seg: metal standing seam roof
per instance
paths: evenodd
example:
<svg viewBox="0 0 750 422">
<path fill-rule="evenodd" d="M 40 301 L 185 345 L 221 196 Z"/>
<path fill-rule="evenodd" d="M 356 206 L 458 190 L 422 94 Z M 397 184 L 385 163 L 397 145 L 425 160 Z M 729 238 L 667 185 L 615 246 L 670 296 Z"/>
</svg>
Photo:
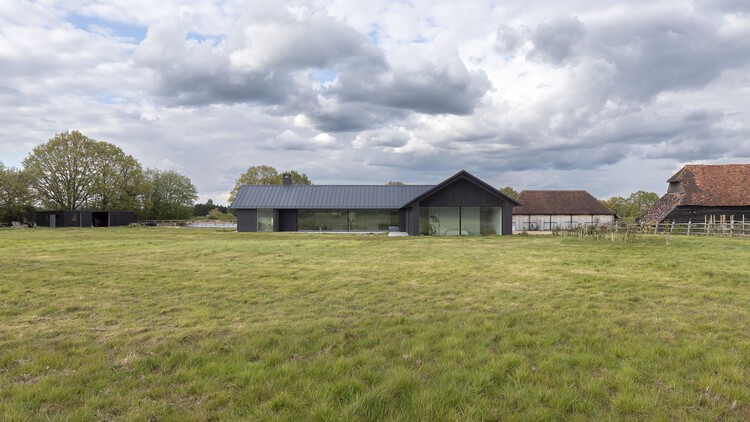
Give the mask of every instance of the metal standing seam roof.
<svg viewBox="0 0 750 422">
<path fill-rule="evenodd" d="M 400 186 L 378 185 L 242 185 L 231 207 L 235 209 L 398 209 L 414 198 L 431 189 L 434 185 L 410 185 Z"/>
</svg>

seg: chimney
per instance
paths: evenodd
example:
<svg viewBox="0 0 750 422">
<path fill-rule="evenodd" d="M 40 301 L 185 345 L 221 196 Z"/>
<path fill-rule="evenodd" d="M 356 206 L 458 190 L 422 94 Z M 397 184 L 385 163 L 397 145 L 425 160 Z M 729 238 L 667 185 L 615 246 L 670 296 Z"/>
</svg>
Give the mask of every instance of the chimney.
<svg viewBox="0 0 750 422">
<path fill-rule="evenodd" d="M 291 174 L 287 173 L 284 173 L 283 176 L 283 184 L 284 186 L 288 186 L 292 185 L 292 179 Z"/>
</svg>

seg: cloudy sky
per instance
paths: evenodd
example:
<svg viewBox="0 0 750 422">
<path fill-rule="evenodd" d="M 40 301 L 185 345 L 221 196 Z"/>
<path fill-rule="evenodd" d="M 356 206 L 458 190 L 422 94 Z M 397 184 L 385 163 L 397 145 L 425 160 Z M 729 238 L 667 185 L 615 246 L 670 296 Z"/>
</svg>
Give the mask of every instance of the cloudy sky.
<svg viewBox="0 0 750 422">
<path fill-rule="evenodd" d="M 178 171 L 190 177 L 205 199 L 224 204 L 236 178 L 249 166 L 262 164 L 305 172 L 315 184 L 377 184 L 398 180 L 408 183 L 436 183 L 464 169 L 494 185 L 526 189 L 585 189 L 601 199 L 643 190 L 665 193 L 667 179 L 685 163 L 750 163 L 750 2 L 743 0 L 569 0 L 399 1 L 375 0 L 283 1 L 135 0 L 1 0 L 0 9 L 0 162 L 17 167 L 32 148 L 64 130 L 79 130 L 93 139 L 114 143 L 148 167 Z"/>
</svg>

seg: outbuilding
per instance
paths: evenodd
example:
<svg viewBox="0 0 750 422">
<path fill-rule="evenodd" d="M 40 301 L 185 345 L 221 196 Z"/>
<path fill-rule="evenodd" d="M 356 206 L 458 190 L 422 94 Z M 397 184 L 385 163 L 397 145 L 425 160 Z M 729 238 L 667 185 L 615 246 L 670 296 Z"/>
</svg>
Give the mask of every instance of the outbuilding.
<svg viewBox="0 0 750 422">
<path fill-rule="evenodd" d="M 557 228 L 562 229 L 579 226 L 607 224 L 614 222 L 617 218 L 616 214 L 585 190 L 523 190 L 516 199 L 519 205 L 513 208 L 513 229 L 519 231 L 534 231 L 539 230 L 548 231 Z"/>
<path fill-rule="evenodd" d="M 238 232 L 271 231 L 291 231 L 366 232 L 399 231 L 414 235 L 434 235 L 441 236 L 464 235 L 506 235 L 512 233 L 512 208 L 518 202 L 466 171 L 461 171 L 437 185 L 294 185 L 286 174 L 283 185 L 242 185 L 231 207 L 236 211 Z"/>
<path fill-rule="evenodd" d="M 686 223 L 692 222 L 701 223 L 708 220 L 717 221 L 721 220 L 750 221 L 750 164 L 727 164 L 725 165 L 686 165 L 668 180 L 669 185 L 667 193 L 653 206 L 640 217 L 639 221 L 646 224 L 653 224 L 665 222 Z"/>
<path fill-rule="evenodd" d="M 105 227 L 126 226 L 134 222 L 134 212 L 126 210 L 112 210 L 108 211 L 94 210 L 56 210 L 54 211 L 38 211 L 36 214 L 36 224 L 40 227 Z"/>
</svg>

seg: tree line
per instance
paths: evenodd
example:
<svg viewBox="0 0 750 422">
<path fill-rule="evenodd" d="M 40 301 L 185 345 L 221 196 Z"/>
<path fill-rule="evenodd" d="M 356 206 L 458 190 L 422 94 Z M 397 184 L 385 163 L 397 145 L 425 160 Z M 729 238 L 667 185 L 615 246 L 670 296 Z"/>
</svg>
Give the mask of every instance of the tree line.
<svg viewBox="0 0 750 422">
<path fill-rule="evenodd" d="M 113 144 L 92 139 L 77 131 L 66 131 L 55 135 L 45 143 L 35 147 L 22 163 L 22 169 L 7 168 L 0 163 L 0 222 L 18 221 L 25 222 L 34 221 L 35 209 L 62 210 L 94 209 L 99 210 L 133 210 L 137 219 L 184 219 L 192 217 L 194 201 L 198 198 L 197 189 L 188 177 L 173 170 L 166 171 L 154 168 L 144 169 L 138 161 Z"/>
<path fill-rule="evenodd" d="M 188 177 L 173 170 L 166 171 L 154 168 L 144 168 L 135 158 L 113 144 L 92 139 L 77 131 L 66 131 L 56 135 L 43 144 L 39 145 L 23 160 L 21 169 L 5 166 L 0 161 L 0 224 L 15 221 L 27 223 L 35 220 L 36 209 L 57 210 L 134 210 L 137 220 L 183 220 L 198 216 L 226 216 L 230 210 L 225 206 L 216 204 L 210 199 L 205 203 L 196 203 L 198 196 L 197 188 Z M 233 201 L 242 184 L 281 184 L 284 173 L 290 174 L 294 184 L 313 184 L 306 174 L 292 170 L 281 173 L 270 165 L 250 166 L 237 180 L 230 194 L 229 203 Z"/>
</svg>

